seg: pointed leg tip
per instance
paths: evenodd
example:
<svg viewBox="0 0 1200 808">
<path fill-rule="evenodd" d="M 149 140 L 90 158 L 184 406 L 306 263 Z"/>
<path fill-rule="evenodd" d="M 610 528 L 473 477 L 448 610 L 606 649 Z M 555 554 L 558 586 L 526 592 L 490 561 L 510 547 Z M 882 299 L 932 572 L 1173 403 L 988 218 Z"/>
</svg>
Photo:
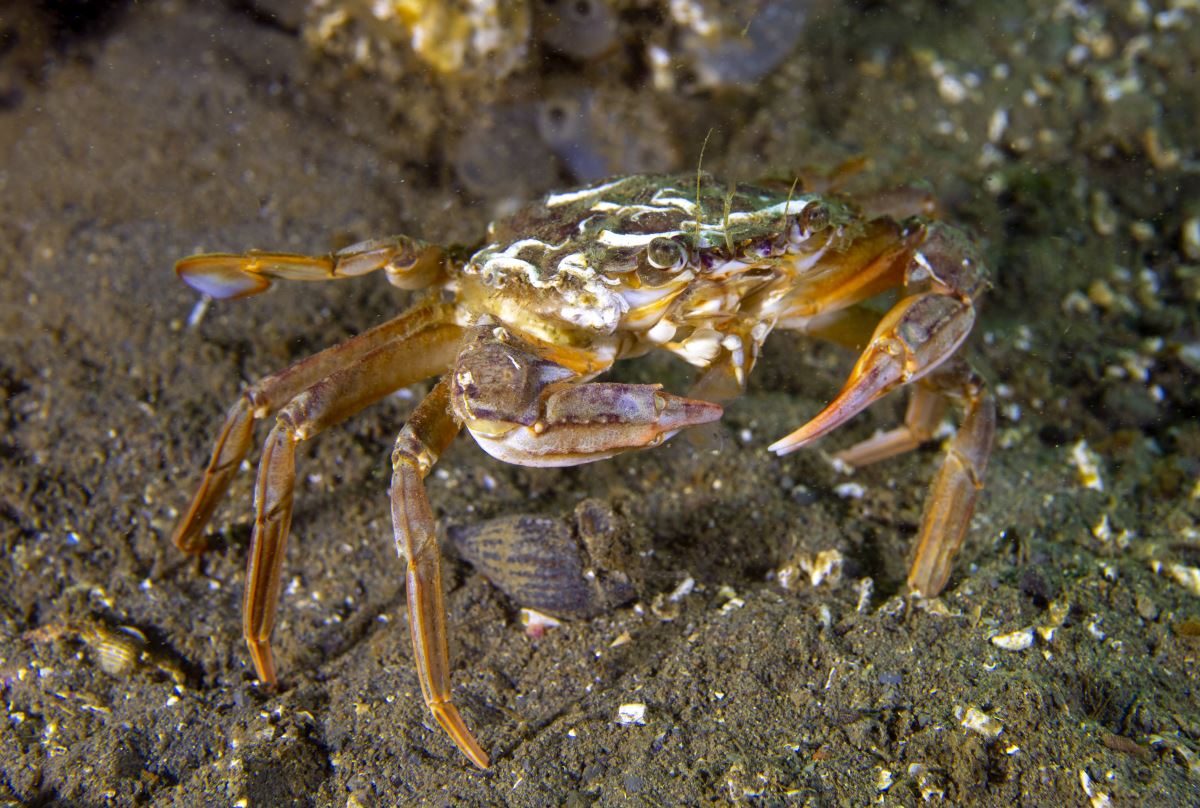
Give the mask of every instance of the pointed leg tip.
<svg viewBox="0 0 1200 808">
<path fill-rule="evenodd" d="M 176 548 L 183 553 L 190 556 L 198 556 L 207 551 L 208 547 L 207 537 L 195 531 L 185 531 L 181 526 L 172 536 L 171 541 Z"/>
<path fill-rule="evenodd" d="M 442 702 L 429 705 L 436 719 L 466 757 L 475 765 L 482 770 L 490 769 L 490 758 L 478 743 L 466 725 L 457 709 L 452 703 Z"/>
<path fill-rule="evenodd" d="M 248 639 L 248 644 L 257 676 L 260 682 L 268 689 L 274 689 L 278 687 L 278 679 L 271 649 L 268 643 Z"/>
<path fill-rule="evenodd" d="M 466 753 L 472 762 L 481 770 L 485 771 L 490 769 L 490 760 L 487 754 L 480 749 L 477 754 Z"/>
</svg>

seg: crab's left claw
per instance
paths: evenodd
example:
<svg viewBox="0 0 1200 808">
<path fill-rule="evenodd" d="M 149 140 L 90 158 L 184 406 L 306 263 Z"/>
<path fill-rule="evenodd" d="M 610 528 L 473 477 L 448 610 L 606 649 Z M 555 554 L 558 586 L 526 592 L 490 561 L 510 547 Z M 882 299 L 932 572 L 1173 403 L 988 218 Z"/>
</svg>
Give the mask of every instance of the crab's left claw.
<svg viewBox="0 0 1200 808">
<path fill-rule="evenodd" d="M 856 364 L 844 388 L 826 408 L 807 423 L 770 446 L 771 451 L 783 455 L 799 449 L 838 427 L 898 386 L 915 381 L 936 368 L 956 350 L 969 333 L 974 322 L 974 309 L 970 301 L 944 294 L 926 293 L 903 298 L 884 317 L 876 329 L 869 345 Z"/>
</svg>

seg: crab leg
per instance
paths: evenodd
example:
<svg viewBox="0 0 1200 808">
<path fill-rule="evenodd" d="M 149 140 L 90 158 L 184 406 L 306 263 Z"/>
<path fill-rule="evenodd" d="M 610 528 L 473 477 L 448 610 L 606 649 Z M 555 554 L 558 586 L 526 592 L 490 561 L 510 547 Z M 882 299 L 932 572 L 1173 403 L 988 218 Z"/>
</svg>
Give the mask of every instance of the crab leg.
<svg viewBox="0 0 1200 808">
<path fill-rule="evenodd" d="M 175 529 L 172 540 L 179 549 L 187 553 L 202 553 L 206 546 L 203 530 L 251 446 L 255 421 L 265 418 L 302 391 L 342 367 L 346 367 L 382 345 L 405 338 L 434 324 L 448 322 L 452 316 L 451 307 L 442 305 L 423 305 L 341 343 L 297 362 L 283 370 L 265 377 L 245 390 L 228 412 L 200 484 L 187 510 Z"/>
<path fill-rule="evenodd" d="M 963 419 L 931 487 L 923 517 L 917 551 L 907 581 L 910 591 L 920 596 L 934 597 L 945 585 L 969 525 L 983 477 L 995 429 L 994 402 L 983 383 L 964 360 L 950 357 L 970 329 L 973 313 L 969 303 L 935 293 L 903 299 L 882 321 L 842 393 L 819 416 L 769 448 L 783 455 L 828 432 L 895 387 L 916 380 L 903 426 L 863 441 L 834 456 L 854 467 L 876 462 L 915 448 L 930 438 L 950 399 L 959 403 L 964 411 Z M 926 299 L 924 313 L 918 303 Z M 924 334 L 926 342 L 916 342 Z"/>
<path fill-rule="evenodd" d="M 541 409 L 542 417 L 532 426 L 515 425 L 501 434 L 489 434 L 494 424 L 482 428 L 470 420 L 467 425 L 482 448 L 493 456 L 506 462 L 535 467 L 551 467 L 577 465 L 607 458 L 624 451 L 659 445 L 681 429 L 718 420 L 723 410 L 719 405 L 664 393 L 660 385 L 642 385 L 611 383 L 588 383 L 567 386 L 545 397 Z"/>
<path fill-rule="evenodd" d="M 995 406 L 993 397 L 966 362 L 960 360 L 946 365 L 925 382 L 939 391 L 935 395 L 956 399 L 963 407 L 964 415 L 956 434 L 947 447 L 944 460 L 934 479 L 923 515 L 917 550 L 907 581 L 910 592 L 920 596 L 936 596 L 945 585 L 952 568 L 952 563 L 964 540 L 983 479 L 995 432 Z"/>
<path fill-rule="evenodd" d="M 373 350 L 349 366 L 333 372 L 292 399 L 280 413 L 262 451 L 255 490 L 255 523 L 248 560 L 243 629 L 259 678 L 269 685 L 277 682 L 270 642 L 278 601 L 281 568 L 291 519 L 295 474 L 295 445 L 338 423 L 394 390 L 443 371 L 450 364 L 462 330 L 453 324 L 437 324 L 403 340 L 395 340 Z"/>
<path fill-rule="evenodd" d="M 460 429 L 449 408 L 450 380 L 444 376 L 416 409 L 397 438 L 392 455 L 391 501 L 395 539 L 398 552 L 407 562 L 406 578 L 410 628 L 415 662 L 424 700 L 438 722 L 466 756 L 480 768 L 489 768 L 489 758 L 466 726 L 451 699 L 450 676 L 446 623 L 436 526 L 423 481 L 440 455 L 450 444 Z"/>
<path fill-rule="evenodd" d="M 853 467 L 868 465 L 914 449 L 930 439 L 947 407 L 945 397 L 920 384 L 912 389 L 903 425 L 896 428 L 864 440 L 834 455 L 834 459 Z"/>
<path fill-rule="evenodd" d="M 359 243 L 322 256 L 252 250 L 245 253 L 212 253 L 189 256 L 177 262 L 175 268 L 177 275 L 192 288 L 218 299 L 239 298 L 261 293 L 270 287 L 273 279 L 308 281 L 337 280 L 356 277 L 383 269 L 391 284 L 407 289 L 425 288 L 436 281 L 443 268 L 443 250 L 439 247 L 405 235 Z"/>
<path fill-rule="evenodd" d="M 793 289 L 788 296 L 778 327 L 794 328 L 805 319 L 819 314 L 844 309 L 902 284 L 915 247 L 924 233 L 918 229 L 905 235 L 897 223 L 887 219 L 876 219 L 865 223 L 863 233 L 847 244 L 827 245 L 821 248 L 818 256 L 799 254 L 794 259 L 800 266 L 820 259 L 817 266 L 802 270 Z"/>
</svg>

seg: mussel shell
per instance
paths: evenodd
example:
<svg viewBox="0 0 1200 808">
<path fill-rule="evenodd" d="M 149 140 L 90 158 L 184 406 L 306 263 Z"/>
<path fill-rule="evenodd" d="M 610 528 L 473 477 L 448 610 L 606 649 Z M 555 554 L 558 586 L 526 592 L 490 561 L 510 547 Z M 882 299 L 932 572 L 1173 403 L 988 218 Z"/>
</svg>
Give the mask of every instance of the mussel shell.
<svg viewBox="0 0 1200 808">
<path fill-rule="evenodd" d="M 506 516 L 475 524 L 449 527 L 446 533 L 457 552 L 517 604 L 565 619 L 575 619 L 593 616 L 628 602 L 637 594 L 626 569 L 621 568 L 633 554 L 624 552 L 622 538 L 626 535 L 619 517 L 605 505 L 594 500 L 583 500 L 571 518 L 524 515 Z"/>
</svg>

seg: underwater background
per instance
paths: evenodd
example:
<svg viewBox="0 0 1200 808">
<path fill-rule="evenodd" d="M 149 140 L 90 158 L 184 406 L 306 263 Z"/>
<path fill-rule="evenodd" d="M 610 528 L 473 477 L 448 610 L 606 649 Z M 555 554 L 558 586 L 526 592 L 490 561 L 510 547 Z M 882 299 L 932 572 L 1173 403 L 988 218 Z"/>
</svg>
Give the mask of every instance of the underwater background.
<svg viewBox="0 0 1200 808">
<path fill-rule="evenodd" d="M 13 804 L 476 805 L 1199 805 L 1200 801 L 1200 209 L 1200 5 L 1193 0 L 804 2 L 800 0 L 254 1 L 91 3 L 0 3 L 0 696 L 0 799 Z M 387 499 L 392 441 L 420 394 L 396 395 L 304 446 L 275 644 L 284 689 L 272 694 L 256 684 L 241 635 L 241 582 L 253 518 L 251 470 L 241 474 L 212 522 L 209 553 L 187 559 L 169 542 L 225 411 L 246 383 L 395 315 L 409 298 L 376 276 L 345 284 L 280 284 L 267 296 L 207 305 L 173 276 L 172 262 L 195 251 L 285 250 L 318 253 L 393 232 L 467 246 L 482 242 L 488 222 L 541 194 L 622 173 L 697 170 L 731 181 L 831 176 L 850 195 L 916 184 L 937 198 L 941 216 L 978 239 L 993 279 L 966 353 L 997 394 L 999 429 L 979 506 L 947 590 L 933 601 L 906 600 L 902 589 L 939 442 L 846 477 L 827 455 L 902 419 L 903 397 L 893 395 L 811 449 L 778 459 L 765 448 L 819 410 L 840 387 L 854 356 L 785 332 L 772 336 L 747 390 L 704 437 L 573 469 L 530 469 L 498 463 L 462 438 L 427 479 L 434 512 L 453 537 L 484 521 L 525 513 L 572 524 L 584 510 L 612 521 L 612 562 L 637 588 L 634 601 L 544 630 L 522 626 L 518 603 L 445 548 L 455 700 L 494 761 L 487 774 L 473 769 L 430 719 L 412 667 L 401 562 L 395 557 Z M 688 368 L 654 355 L 620 368 L 619 378 L 687 390 Z"/>
</svg>

